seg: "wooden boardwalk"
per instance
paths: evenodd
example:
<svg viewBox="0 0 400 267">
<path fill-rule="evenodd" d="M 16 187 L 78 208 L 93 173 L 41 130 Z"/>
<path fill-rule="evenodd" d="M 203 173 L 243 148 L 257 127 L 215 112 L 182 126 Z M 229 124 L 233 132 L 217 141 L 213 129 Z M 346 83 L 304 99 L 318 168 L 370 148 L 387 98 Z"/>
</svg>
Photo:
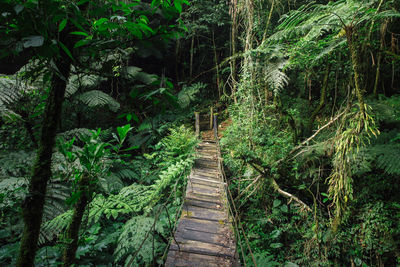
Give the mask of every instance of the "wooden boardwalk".
<svg viewBox="0 0 400 267">
<path fill-rule="evenodd" d="M 226 266 L 239 266 L 236 256 L 236 248 L 232 226 L 228 210 L 225 187 L 218 164 L 218 152 L 216 143 L 212 142 L 201 142 L 197 150 L 199 156 L 189 177 L 183 209 L 173 241 L 170 247 L 165 266 L 194 266 L 198 267 L 213 266 L 217 267 Z"/>
</svg>

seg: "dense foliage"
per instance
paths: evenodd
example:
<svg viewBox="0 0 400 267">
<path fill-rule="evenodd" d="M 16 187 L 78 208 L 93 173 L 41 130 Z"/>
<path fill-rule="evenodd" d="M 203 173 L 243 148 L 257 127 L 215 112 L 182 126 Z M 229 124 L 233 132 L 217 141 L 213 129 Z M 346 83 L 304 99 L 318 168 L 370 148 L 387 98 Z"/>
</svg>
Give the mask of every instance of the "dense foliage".
<svg viewBox="0 0 400 267">
<path fill-rule="evenodd" d="M 242 242 L 246 263 L 262 266 L 280 266 L 285 263 L 289 266 L 394 266 L 400 262 L 399 188 L 400 166 L 396 160 L 399 156 L 400 117 L 398 112 L 400 105 L 399 90 L 395 80 L 399 78 L 398 44 L 399 6 L 395 1 L 327 1 L 292 3 L 288 1 L 250 1 L 241 1 L 246 7 L 238 10 L 244 21 L 243 27 L 253 26 L 242 34 L 242 67 L 234 98 L 237 102 L 228 108 L 232 123 L 222 138 L 225 162 L 231 172 L 231 190 L 236 193 L 236 204 L 242 213 L 242 220 L 251 250 Z M 267 4 L 271 17 L 260 16 L 261 11 L 254 7 Z"/>
<path fill-rule="evenodd" d="M 233 199 L 230 204 L 237 209 L 235 229 L 241 263 L 246 266 L 392 266 L 400 264 L 400 119 L 400 47 L 400 3 L 393 0 L 368 0 L 308 1 L 290 0 L 172 1 L 2 0 L 0 8 L 0 190 L 0 265 L 37 266 L 73 265 L 86 266 L 155 266 L 163 264 L 182 202 L 186 176 L 191 168 L 197 139 L 189 128 L 193 125 L 193 111 L 209 112 L 211 104 L 226 128 L 221 139 L 222 154 Z"/>
</svg>

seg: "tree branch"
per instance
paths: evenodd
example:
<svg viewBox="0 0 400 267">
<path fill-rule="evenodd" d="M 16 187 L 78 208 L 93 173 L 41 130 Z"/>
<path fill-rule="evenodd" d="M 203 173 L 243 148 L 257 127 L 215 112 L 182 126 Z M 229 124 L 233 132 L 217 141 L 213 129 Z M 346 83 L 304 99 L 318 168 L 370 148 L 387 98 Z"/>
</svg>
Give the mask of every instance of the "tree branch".
<svg viewBox="0 0 400 267">
<path fill-rule="evenodd" d="M 311 208 L 297 197 L 281 189 L 275 180 L 276 179 L 270 178 L 272 187 L 279 193 L 285 197 L 295 201 L 300 204 L 303 208 L 309 212 L 311 212 Z"/>
</svg>

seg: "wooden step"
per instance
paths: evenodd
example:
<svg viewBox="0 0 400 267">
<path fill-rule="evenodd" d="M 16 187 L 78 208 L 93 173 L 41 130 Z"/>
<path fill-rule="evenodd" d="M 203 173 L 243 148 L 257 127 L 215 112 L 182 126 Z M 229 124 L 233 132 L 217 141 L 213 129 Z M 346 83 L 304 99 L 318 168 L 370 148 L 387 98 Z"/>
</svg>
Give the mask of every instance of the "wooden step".
<svg viewBox="0 0 400 267">
<path fill-rule="evenodd" d="M 195 231 L 191 229 L 180 229 L 176 232 L 175 237 L 175 241 L 179 243 L 185 243 L 186 240 L 197 241 L 216 245 L 224 247 L 231 248 L 233 244 L 230 241 L 230 236 L 228 235 L 222 234 L 218 234 L 201 231 Z"/>
<path fill-rule="evenodd" d="M 206 185 L 197 184 L 189 183 L 187 187 L 187 193 L 191 193 L 192 192 L 198 194 L 216 195 L 221 193 L 223 189 L 222 189 L 218 187 L 214 187 Z"/>
<path fill-rule="evenodd" d="M 180 220 L 180 228 L 188 230 L 216 234 L 225 234 L 230 230 L 230 226 L 226 223 L 217 221 L 201 220 L 193 218 L 189 218 L 185 217 Z"/>
<path fill-rule="evenodd" d="M 235 250 L 231 248 L 203 242 L 190 240 L 186 240 L 185 242 L 179 242 L 179 248 L 178 245 L 174 242 L 173 241 L 170 247 L 170 250 L 175 251 L 185 252 L 212 256 L 219 256 L 232 257 L 232 259 L 235 255 Z"/>
<path fill-rule="evenodd" d="M 223 203 L 219 203 L 206 201 L 195 199 L 186 198 L 184 204 L 185 202 L 185 205 L 210 209 L 217 210 L 223 210 L 224 208 L 222 204 Z"/>
<path fill-rule="evenodd" d="M 186 199 L 189 199 L 201 201 L 205 201 L 222 205 L 221 194 L 209 195 L 211 194 L 205 194 L 190 192 L 187 191 L 186 194 Z"/>
<path fill-rule="evenodd" d="M 231 259 L 224 257 L 206 255 L 191 253 L 175 251 L 171 250 L 168 254 L 168 258 L 165 264 L 166 267 L 184 267 L 182 266 L 191 267 L 224 267 L 233 266 L 233 263 Z"/>
<path fill-rule="evenodd" d="M 193 206 L 183 205 L 182 212 L 182 216 L 189 218 L 192 218 L 201 220 L 216 221 L 221 223 L 222 224 L 228 222 L 228 215 L 223 211 L 215 210 Z"/>
</svg>

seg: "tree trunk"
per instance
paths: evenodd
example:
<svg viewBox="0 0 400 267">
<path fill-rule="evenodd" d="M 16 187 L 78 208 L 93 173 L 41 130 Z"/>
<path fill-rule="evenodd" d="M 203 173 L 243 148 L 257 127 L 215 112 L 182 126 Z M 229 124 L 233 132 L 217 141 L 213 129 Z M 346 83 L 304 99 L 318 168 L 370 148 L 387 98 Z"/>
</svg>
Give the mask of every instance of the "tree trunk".
<svg viewBox="0 0 400 267">
<path fill-rule="evenodd" d="M 310 119 L 307 126 L 306 133 L 307 136 L 311 135 L 312 127 L 317 116 L 325 105 L 326 101 L 327 90 L 329 77 L 330 69 L 330 64 L 328 63 L 327 69 L 326 69 L 322 85 L 321 90 L 320 100 L 319 104 L 316 109 L 312 112 Z"/>
<path fill-rule="evenodd" d="M 78 247 L 79 233 L 80 227 L 82 222 L 82 218 L 87 205 L 91 197 L 90 182 L 90 178 L 83 175 L 79 184 L 78 192 L 77 192 L 80 196 L 75 206 L 73 216 L 70 224 L 67 231 L 67 245 L 64 251 L 63 258 L 63 266 L 68 267 L 74 264 L 76 251 Z"/>
<path fill-rule="evenodd" d="M 55 142 L 57 126 L 61 116 L 61 110 L 67 81 L 70 71 L 71 61 L 67 55 L 63 55 L 58 59 L 54 61 L 60 73 L 54 72 L 51 81 L 49 96 L 47 100 L 46 106 L 44 114 L 43 124 L 39 141 L 35 164 L 33 165 L 32 175 L 29 186 L 29 191 L 22 205 L 22 209 L 23 219 L 25 224 L 22 236 L 19 254 L 17 261 L 17 266 L 24 267 L 34 266 L 34 262 L 41 223 L 42 219 L 47 183 L 51 176 L 51 166 L 52 152 Z"/>
<path fill-rule="evenodd" d="M 360 107 L 360 112 L 365 115 L 365 110 L 362 85 L 362 75 L 359 57 L 358 52 L 358 48 L 355 43 L 355 34 L 354 29 L 352 25 L 350 25 L 345 27 L 346 37 L 349 49 L 351 56 L 352 65 L 354 73 L 354 80 L 356 92 L 356 94 Z"/>
<path fill-rule="evenodd" d="M 193 65 L 194 49 L 194 35 L 193 35 L 191 40 L 190 55 L 190 59 L 189 74 L 190 80 L 192 79 L 193 71 Z"/>
<path fill-rule="evenodd" d="M 222 87 L 219 71 L 219 67 L 217 53 L 215 41 L 215 33 L 213 29 L 212 31 L 212 40 L 213 46 L 214 58 L 216 69 L 216 80 L 218 92 L 218 99 L 222 98 L 221 97 L 221 85 Z"/>
<path fill-rule="evenodd" d="M 384 48 L 385 39 L 385 35 L 388 22 L 386 19 L 382 25 L 381 29 L 380 46 L 378 54 L 378 60 L 376 69 L 376 73 L 375 78 L 373 92 L 375 98 L 378 99 L 378 89 L 380 77 L 381 67 L 382 56 Z"/>
<path fill-rule="evenodd" d="M 262 45 L 266 39 L 268 31 L 268 30 L 272 16 L 274 10 L 275 4 L 275 0 L 273 0 L 271 4 L 271 6 L 267 21 L 264 32 L 262 42 Z"/>
</svg>

